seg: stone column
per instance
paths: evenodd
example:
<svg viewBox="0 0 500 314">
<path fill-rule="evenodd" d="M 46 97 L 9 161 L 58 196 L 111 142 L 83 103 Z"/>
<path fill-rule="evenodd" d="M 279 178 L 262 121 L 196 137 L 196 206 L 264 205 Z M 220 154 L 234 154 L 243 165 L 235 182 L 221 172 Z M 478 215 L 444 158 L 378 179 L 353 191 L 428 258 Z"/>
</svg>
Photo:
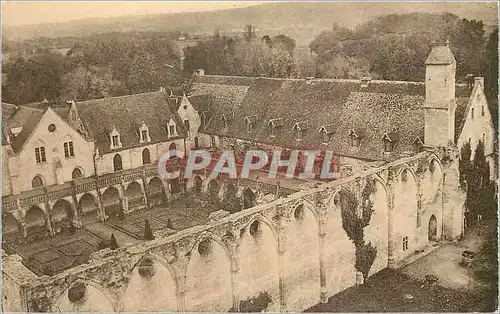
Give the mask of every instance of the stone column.
<svg viewBox="0 0 500 314">
<path fill-rule="evenodd" d="M 443 220 L 443 225 L 442 236 L 446 239 L 451 240 L 455 240 L 462 236 L 464 231 L 463 224 L 463 220 L 464 216 L 466 195 L 465 191 L 461 188 L 459 179 L 458 156 L 452 156 L 453 160 L 443 164 L 442 206 Z"/>
<path fill-rule="evenodd" d="M 387 184 L 388 204 L 388 240 L 387 238 L 388 244 L 388 268 L 395 268 L 395 261 L 394 252 L 395 248 L 394 237 L 394 197 L 394 192 L 395 178 L 390 177 Z"/>
<path fill-rule="evenodd" d="M 278 219 L 278 226 L 277 230 L 278 236 L 278 249 L 277 247 L 278 255 L 278 268 L 279 282 L 280 304 L 280 312 L 287 312 L 286 308 L 287 306 L 287 296 L 285 260 L 286 236 L 286 232 L 287 218 L 281 215 Z"/>
<path fill-rule="evenodd" d="M 97 207 L 97 211 L 98 219 L 102 222 L 104 222 L 106 220 L 105 209 L 103 204 L 102 201 L 100 189 L 97 189 L 97 194 L 96 192 L 97 197 L 96 204 L 98 208 Z"/>
<path fill-rule="evenodd" d="M 187 267 L 190 259 L 184 256 L 182 258 L 177 260 L 172 266 L 175 270 L 176 275 L 177 289 L 176 295 L 178 311 L 184 313 L 186 305 L 185 299 L 186 291 L 185 283 Z"/>
<path fill-rule="evenodd" d="M 320 269 L 320 303 L 328 303 L 327 289 L 326 276 L 325 255 L 324 248 L 326 233 L 325 227 L 327 216 L 327 212 L 322 212 L 319 219 L 319 230 L 318 234 L 319 240 L 319 247 Z"/>
<path fill-rule="evenodd" d="M 72 208 L 74 216 L 73 222 L 74 222 L 75 227 L 80 228 L 82 228 L 83 224 L 81 218 L 82 211 L 81 210 L 80 205 L 77 200 L 76 193 L 76 189 L 74 181 L 71 181 L 72 197 Z"/>
<path fill-rule="evenodd" d="M 239 308 L 240 302 L 239 298 L 238 285 L 239 263 L 239 257 L 235 256 L 233 256 L 231 266 L 231 277 L 232 291 L 233 305 L 233 309 L 237 312 L 239 312 Z"/>
<path fill-rule="evenodd" d="M 78 208 L 79 207 L 78 203 L 72 202 L 71 204 L 72 210 L 75 216 L 74 217 L 72 222 L 76 228 L 82 228 L 83 226 L 83 224 L 81 218 L 80 212 Z"/>
<path fill-rule="evenodd" d="M 45 213 L 46 226 L 49 232 L 50 236 L 54 236 L 55 233 L 54 232 L 52 225 L 51 208 L 50 203 L 48 199 L 48 192 L 46 187 L 44 186 L 43 191 L 44 189 L 44 201 Z"/>
<path fill-rule="evenodd" d="M 102 202 L 101 193 L 99 185 L 98 177 L 94 175 L 95 181 L 96 192 L 97 198 L 97 203 L 96 205 L 98 206 L 97 211 L 98 219 L 102 222 L 104 222 L 106 219 L 105 210 L 104 206 Z"/>
<path fill-rule="evenodd" d="M 149 187 L 147 183 L 146 176 L 145 178 L 145 173 L 143 170 L 142 179 L 141 177 L 143 185 L 143 187 L 142 185 L 144 201 L 148 209 L 152 208 L 149 202 Z"/>
</svg>

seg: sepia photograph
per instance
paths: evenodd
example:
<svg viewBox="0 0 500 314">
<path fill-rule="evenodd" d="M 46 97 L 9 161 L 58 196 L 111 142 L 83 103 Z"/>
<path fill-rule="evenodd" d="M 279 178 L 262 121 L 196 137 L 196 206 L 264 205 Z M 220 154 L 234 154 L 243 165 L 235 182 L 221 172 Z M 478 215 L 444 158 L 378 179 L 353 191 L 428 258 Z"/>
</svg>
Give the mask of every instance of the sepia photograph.
<svg viewBox="0 0 500 314">
<path fill-rule="evenodd" d="M 456 2 L 225 1 L 2 1 L 2 90 L 1 312 L 312 312 L 423 312 L 498 312 L 498 72 L 499 4 L 495 1 Z"/>
</svg>

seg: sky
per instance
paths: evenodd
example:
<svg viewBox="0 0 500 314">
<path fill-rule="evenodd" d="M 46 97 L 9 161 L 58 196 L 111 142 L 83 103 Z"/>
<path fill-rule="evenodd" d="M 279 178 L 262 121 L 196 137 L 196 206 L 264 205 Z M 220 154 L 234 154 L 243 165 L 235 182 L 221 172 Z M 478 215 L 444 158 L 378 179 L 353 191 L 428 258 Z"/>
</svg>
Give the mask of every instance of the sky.
<svg viewBox="0 0 500 314">
<path fill-rule="evenodd" d="M 55 1 L 2 1 L 2 24 L 6 26 L 11 26 L 52 22 L 65 22 L 77 19 L 97 17 L 111 17 L 131 15 L 140 15 L 213 10 L 226 9 L 255 5 L 262 2 L 189 2 L 185 1 L 179 2 L 172 1 L 166 2 L 149 2 L 144 1 L 140 2 L 102 1 L 104 2 L 90 1 L 71 2 Z"/>
</svg>

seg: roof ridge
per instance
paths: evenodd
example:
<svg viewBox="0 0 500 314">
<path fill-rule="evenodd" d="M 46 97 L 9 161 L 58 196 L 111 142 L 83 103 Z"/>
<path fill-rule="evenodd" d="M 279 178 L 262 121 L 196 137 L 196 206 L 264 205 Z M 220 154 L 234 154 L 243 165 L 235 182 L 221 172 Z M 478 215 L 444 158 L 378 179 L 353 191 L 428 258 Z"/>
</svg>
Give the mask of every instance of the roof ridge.
<svg viewBox="0 0 500 314">
<path fill-rule="evenodd" d="M 149 94 L 166 94 L 166 91 L 152 91 L 148 92 L 145 92 L 141 93 L 124 95 L 118 96 L 107 97 L 91 99 L 82 101 L 75 101 L 76 104 L 89 103 L 94 101 L 98 101 L 102 100 L 111 99 L 124 98 L 138 96 Z"/>
<path fill-rule="evenodd" d="M 266 80 L 287 81 L 307 81 L 307 78 L 286 78 L 264 77 L 240 76 L 230 75 L 232 76 L 220 75 L 204 75 L 202 77 L 228 78 L 240 78 L 244 79 L 246 78 L 255 80 L 260 79 Z M 403 84 L 424 85 L 426 82 L 406 81 L 384 80 L 371 80 L 370 83 L 394 84 Z M 342 82 L 359 83 L 361 79 L 346 79 L 324 78 L 311 78 L 310 81 L 331 82 Z"/>
<path fill-rule="evenodd" d="M 20 105 L 16 107 L 21 108 L 33 111 L 41 112 L 45 112 L 45 110 L 38 108 L 29 107 L 22 105 Z"/>
</svg>

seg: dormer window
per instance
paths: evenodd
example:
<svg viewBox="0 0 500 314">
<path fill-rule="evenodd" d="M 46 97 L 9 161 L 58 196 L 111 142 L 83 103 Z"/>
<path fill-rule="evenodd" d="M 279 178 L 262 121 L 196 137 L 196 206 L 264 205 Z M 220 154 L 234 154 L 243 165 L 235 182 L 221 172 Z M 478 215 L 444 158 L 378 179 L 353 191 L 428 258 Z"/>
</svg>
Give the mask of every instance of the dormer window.
<svg viewBox="0 0 500 314">
<path fill-rule="evenodd" d="M 360 146 L 360 144 L 362 137 L 361 133 L 359 131 L 357 132 L 354 130 L 350 130 L 349 134 L 350 144 L 351 147 L 356 148 Z"/>
<path fill-rule="evenodd" d="M 384 142 L 384 151 L 387 152 L 392 152 L 393 148 L 393 143 L 389 140 L 385 139 Z"/>
<path fill-rule="evenodd" d="M 384 133 L 382 140 L 383 140 L 384 146 L 384 151 L 387 152 L 391 152 L 394 150 L 396 141 L 397 141 L 397 134 L 393 132 L 389 133 Z"/>
<path fill-rule="evenodd" d="M 257 121 L 257 116 L 246 116 L 244 119 L 244 120 L 246 124 L 246 129 L 247 133 L 251 133 L 252 132 Z"/>
<path fill-rule="evenodd" d="M 295 123 L 292 129 L 295 133 L 296 140 L 299 141 L 303 139 L 305 137 L 307 129 L 308 129 L 308 121 L 303 121 Z"/>
<path fill-rule="evenodd" d="M 149 133 L 149 129 L 145 123 L 146 122 L 142 121 L 140 126 L 139 129 L 140 143 L 144 143 L 152 141 L 151 140 Z"/>
<path fill-rule="evenodd" d="M 276 129 L 282 127 L 284 123 L 282 118 L 278 118 L 274 119 L 270 119 L 268 124 L 270 128 L 270 135 L 271 137 L 275 137 L 276 135 Z"/>
<path fill-rule="evenodd" d="M 122 145 L 119 132 L 118 132 L 114 126 L 111 132 L 110 133 L 111 143 L 111 147 L 109 148 L 114 149 L 121 148 L 122 146 Z"/>
<path fill-rule="evenodd" d="M 222 114 L 223 126 L 223 128 L 227 130 L 229 125 L 229 121 L 225 114 Z"/>
<path fill-rule="evenodd" d="M 328 126 L 323 126 L 320 128 L 320 132 L 322 140 L 322 143 L 325 144 L 329 143 L 331 141 L 333 133 L 334 133 L 333 125 L 326 125 Z"/>
<path fill-rule="evenodd" d="M 206 112 L 204 111 L 202 111 L 200 115 L 201 125 L 204 126 L 206 122 Z"/>
<path fill-rule="evenodd" d="M 176 130 L 176 125 L 173 119 L 171 119 L 168 124 L 167 128 L 168 132 L 168 137 L 170 138 L 178 136 L 177 129 Z"/>
<path fill-rule="evenodd" d="M 422 140 L 418 137 L 414 140 L 413 144 L 413 148 L 416 153 L 422 152 L 423 150 L 423 144 Z"/>
<path fill-rule="evenodd" d="M 22 131 L 22 127 L 14 127 L 16 128 L 11 128 L 10 130 L 12 134 L 14 137 L 18 136 L 21 131 Z"/>
</svg>

